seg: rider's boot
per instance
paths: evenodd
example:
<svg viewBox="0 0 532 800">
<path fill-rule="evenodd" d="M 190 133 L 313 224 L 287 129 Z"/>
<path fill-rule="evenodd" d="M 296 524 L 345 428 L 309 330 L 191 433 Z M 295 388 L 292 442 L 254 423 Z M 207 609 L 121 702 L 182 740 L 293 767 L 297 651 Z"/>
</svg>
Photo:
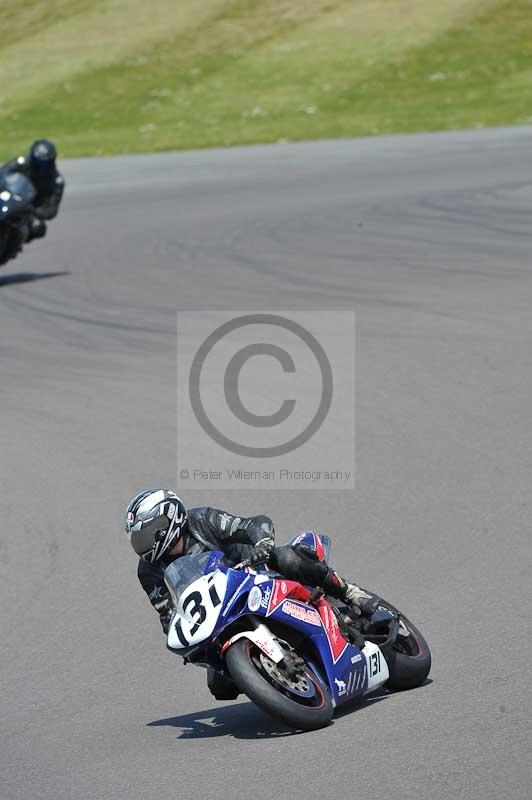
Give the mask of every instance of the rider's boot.
<svg viewBox="0 0 532 800">
<path fill-rule="evenodd" d="M 42 238 L 46 235 L 47 227 L 45 222 L 34 215 L 29 222 L 29 230 L 27 236 L 26 242 L 28 243 L 35 239 Z"/>
<path fill-rule="evenodd" d="M 231 679 L 209 667 L 207 670 L 207 685 L 212 695 L 218 700 L 233 700 L 237 698 L 240 693 L 238 688 Z"/>
<path fill-rule="evenodd" d="M 344 602 L 349 609 L 349 614 L 354 619 L 361 617 L 369 619 L 378 607 L 380 600 L 378 596 L 365 590 L 353 583 L 349 583 L 337 573 L 330 568 L 325 580 L 322 585 L 326 593 Z"/>
</svg>

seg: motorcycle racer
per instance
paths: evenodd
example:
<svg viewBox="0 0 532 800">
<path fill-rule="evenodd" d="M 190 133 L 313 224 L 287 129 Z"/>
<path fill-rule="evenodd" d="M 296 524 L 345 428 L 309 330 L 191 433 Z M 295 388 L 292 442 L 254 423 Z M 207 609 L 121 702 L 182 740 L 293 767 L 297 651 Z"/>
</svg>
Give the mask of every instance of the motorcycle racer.
<svg viewBox="0 0 532 800">
<path fill-rule="evenodd" d="M 328 595 L 343 602 L 354 617 L 370 617 L 378 604 L 379 598 L 343 578 L 325 563 L 323 546 L 319 537 L 310 532 L 298 535 L 289 545 L 275 547 L 275 535 L 273 521 L 266 515 L 248 517 L 237 516 L 212 507 L 200 507 L 187 510 L 178 496 L 172 491 L 164 489 L 149 489 L 141 492 L 130 501 L 125 513 L 125 529 L 133 548 L 139 557 L 138 578 L 152 605 L 159 615 L 163 631 L 167 633 L 172 613 L 172 602 L 164 580 L 164 571 L 171 562 L 184 555 L 192 555 L 210 550 L 220 550 L 224 553 L 227 563 L 233 565 L 249 557 L 266 562 L 286 578 L 313 587 L 320 587 Z"/>
<path fill-rule="evenodd" d="M 37 238 L 43 238 L 46 234 L 47 228 L 46 221 L 51 220 L 57 215 L 62 198 L 65 184 L 64 178 L 57 169 L 56 164 L 57 155 L 55 145 L 46 139 L 41 139 L 33 142 L 27 154 L 18 156 L 0 167 L 0 173 L 21 173 L 30 180 L 36 190 L 36 195 L 33 205 L 33 211 L 27 224 L 23 229 L 10 231 L 9 239 L 5 242 L 0 255 L 0 265 L 13 258 L 21 251 L 23 245 Z"/>
</svg>

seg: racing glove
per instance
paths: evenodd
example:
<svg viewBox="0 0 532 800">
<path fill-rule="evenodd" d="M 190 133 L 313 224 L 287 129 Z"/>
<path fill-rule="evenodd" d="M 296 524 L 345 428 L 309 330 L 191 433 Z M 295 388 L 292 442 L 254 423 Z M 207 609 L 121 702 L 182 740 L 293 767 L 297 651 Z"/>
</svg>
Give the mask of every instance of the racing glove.
<svg viewBox="0 0 532 800">
<path fill-rule="evenodd" d="M 245 561 L 250 565 L 262 563 L 267 563 L 271 557 L 274 549 L 275 544 L 273 538 L 265 537 L 254 545 Z"/>
</svg>

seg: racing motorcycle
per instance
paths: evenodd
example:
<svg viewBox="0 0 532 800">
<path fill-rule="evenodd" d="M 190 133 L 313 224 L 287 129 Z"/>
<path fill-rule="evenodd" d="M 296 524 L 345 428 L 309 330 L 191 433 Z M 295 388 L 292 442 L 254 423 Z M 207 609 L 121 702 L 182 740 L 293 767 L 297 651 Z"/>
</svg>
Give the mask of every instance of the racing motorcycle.
<svg viewBox="0 0 532 800">
<path fill-rule="evenodd" d="M 167 637 L 167 647 L 190 663 L 209 668 L 237 687 L 233 698 L 241 691 L 266 712 L 296 730 L 313 730 L 330 724 L 335 708 L 383 687 L 395 690 L 411 689 L 424 683 L 431 666 L 431 654 L 423 635 L 402 613 L 383 600 L 361 634 L 336 602 L 324 596 L 321 590 L 312 590 L 258 565 L 249 559 L 233 567 L 227 566 L 220 550 L 197 555 L 184 556 L 171 563 L 165 571 L 165 581 L 172 598 L 174 609 Z M 330 538 L 320 534 L 324 557 L 328 557 Z"/>
<path fill-rule="evenodd" d="M 33 202 L 36 196 L 36 191 L 31 181 L 24 175 L 20 173 L 4 173 L 0 172 L 0 265 L 13 258 L 19 253 L 29 234 L 29 223 L 32 212 Z"/>
</svg>

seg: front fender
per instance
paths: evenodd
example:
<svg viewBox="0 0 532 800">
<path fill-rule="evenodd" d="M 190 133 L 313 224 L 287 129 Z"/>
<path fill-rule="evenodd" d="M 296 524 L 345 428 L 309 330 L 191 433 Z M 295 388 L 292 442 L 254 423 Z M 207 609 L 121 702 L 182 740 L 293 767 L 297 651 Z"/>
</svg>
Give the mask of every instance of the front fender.
<svg viewBox="0 0 532 800">
<path fill-rule="evenodd" d="M 276 663 L 281 662 L 285 654 L 283 650 L 265 624 L 259 624 L 255 629 L 240 632 L 229 638 L 224 644 L 221 651 L 222 656 L 226 652 L 229 647 L 239 639 L 246 638 L 253 642 L 257 647 Z"/>
</svg>

